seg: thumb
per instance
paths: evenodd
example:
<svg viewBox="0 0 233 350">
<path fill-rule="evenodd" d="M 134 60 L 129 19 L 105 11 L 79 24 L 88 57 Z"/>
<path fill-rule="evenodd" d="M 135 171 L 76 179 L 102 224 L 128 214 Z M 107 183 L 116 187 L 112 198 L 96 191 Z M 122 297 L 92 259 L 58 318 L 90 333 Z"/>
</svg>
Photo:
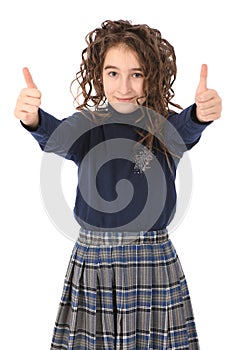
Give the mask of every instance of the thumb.
<svg viewBox="0 0 233 350">
<path fill-rule="evenodd" d="M 208 70 L 208 66 L 206 64 L 202 64 L 200 75 L 200 78 L 196 93 L 199 94 L 207 90 L 207 80 Z"/>
<path fill-rule="evenodd" d="M 33 80 L 33 79 L 30 72 L 28 68 L 24 67 L 26 68 L 23 68 L 23 72 L 24 78 L 28 88 L 32 88 L 37 89 L 37 87 Z"/>
</svg>

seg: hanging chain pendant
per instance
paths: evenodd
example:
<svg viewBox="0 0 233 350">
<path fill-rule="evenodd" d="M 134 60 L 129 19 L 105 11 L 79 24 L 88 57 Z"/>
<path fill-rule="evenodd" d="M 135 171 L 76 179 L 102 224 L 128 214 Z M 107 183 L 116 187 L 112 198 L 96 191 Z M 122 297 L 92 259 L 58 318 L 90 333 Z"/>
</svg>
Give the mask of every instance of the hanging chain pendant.
<svg viewBox="0 0 233 350">
<path fill-rule="evenodd" d="M 135 173 L 141 174 L 145 172 L 146 170 L 151 168 L 150 165 L 149 165 L 153 158 L 152 153 L 148 148 L 141 146 L 137 154 L 135 154 L 134 158 L 134 162 L 135 164 L 134 169 Z"/>
</svg>

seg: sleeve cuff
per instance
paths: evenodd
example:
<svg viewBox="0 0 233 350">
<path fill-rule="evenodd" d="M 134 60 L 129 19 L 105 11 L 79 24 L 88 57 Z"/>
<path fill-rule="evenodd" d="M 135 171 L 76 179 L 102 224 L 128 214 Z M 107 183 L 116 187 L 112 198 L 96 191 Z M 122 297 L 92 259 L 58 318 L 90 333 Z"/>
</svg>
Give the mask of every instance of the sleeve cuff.
<svg viewBox="0 0 233 350">
<path fill-rule="evenodd" d="M 20 122 L 21 124 L 27 131 L 32 132 L 36 132 L 40 126 L 41 125 L 41 121 L 40 108 L 38 111 L 39 118 L 39 122 L 36 128 L 35 126 L 34 128 L 29 126 L 29 125 L 24 124 L 21 120 Z"/>
<path fill-rule="evenodd" d="M 198 117 L 197 119 L 196 110 L 196 104 L 194 103 L 191 110 L 191 120 L 197 124 L 202 125 L 208 125 L 212 123 L 212 121 L 208 122 L 203 122 L 199 121 Z"/>
</svg>

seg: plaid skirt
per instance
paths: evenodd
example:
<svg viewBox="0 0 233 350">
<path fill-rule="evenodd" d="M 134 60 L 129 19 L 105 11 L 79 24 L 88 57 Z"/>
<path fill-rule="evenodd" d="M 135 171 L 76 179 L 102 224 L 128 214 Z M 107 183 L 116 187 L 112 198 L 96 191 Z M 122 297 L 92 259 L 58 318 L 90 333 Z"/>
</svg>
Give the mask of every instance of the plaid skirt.
<svg viewBox="0 0 233 350">
<path fill-rule="evenodd" d="M 179 259 L 166 230 L 133 233 L 95 232 L 81 229 L 78 239 L 74 247 L 65 278 L 64 287 L 53 335 L 51 349 L 78 350 L 119 350 L 124 349 L 145 350 L 149 349 L 164 350 L 199 350 L 199 346 L 193 314 L 189 293 L 186 281 Z"/>
</svg>

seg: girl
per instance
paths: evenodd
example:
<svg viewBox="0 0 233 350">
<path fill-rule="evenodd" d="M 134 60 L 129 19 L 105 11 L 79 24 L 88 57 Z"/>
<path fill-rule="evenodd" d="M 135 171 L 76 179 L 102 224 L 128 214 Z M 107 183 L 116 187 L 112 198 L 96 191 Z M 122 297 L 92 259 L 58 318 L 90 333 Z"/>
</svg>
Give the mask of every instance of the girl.
<svg viewBox="0 0 233 350">
<path fill-rule="evenodd" d="M 51 349 L 79 350 L 84 349 L 157 349 L 199 349 L 199 345 L 187 283 L 175 250 L 168 236 L 167 227 L 174 215 L 176 202 L 175 175 L 177 166 L 184 152 L 192 148 L 199 140 L 204 129 L 221 115 L 221 100 L 216 91 L 207 88 L 207 65 L 202 66 L 199 84 L 196 91 L 195 103 L 178 114 L 172 111 L 169 105 L 182 109 L 171 101 L 174 96 L 172 86 L 176 78 L 176 60 L 173 47 L 161 35 L 159 31 L 146 25 L 134 25 L 127 21 L 107 21 L 86 36 L 87 47 L 82 51 L 82 61 L 75 80 L 79 87 L 75 99 L 77 103 L 77 112 L 72 116 L 63 120 L 58 120 L 40 108 L 41 96 L 27 68 L 23 71 L 27 87 L 21 91 L 15 110 L 15 115 L 38 142 L 43 151 L 53 152 L 73 161 L 78 165 L 78 183 L 74 214 L 77 221 L 81 227 L 66 274 L 63 292 L 55 326 Z"/>
</svg>

